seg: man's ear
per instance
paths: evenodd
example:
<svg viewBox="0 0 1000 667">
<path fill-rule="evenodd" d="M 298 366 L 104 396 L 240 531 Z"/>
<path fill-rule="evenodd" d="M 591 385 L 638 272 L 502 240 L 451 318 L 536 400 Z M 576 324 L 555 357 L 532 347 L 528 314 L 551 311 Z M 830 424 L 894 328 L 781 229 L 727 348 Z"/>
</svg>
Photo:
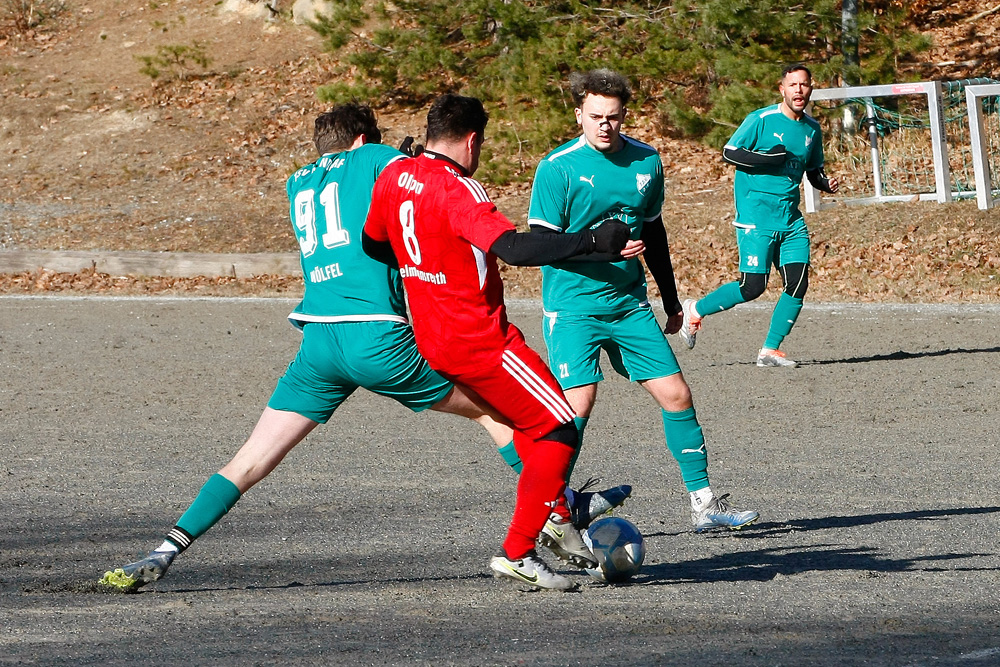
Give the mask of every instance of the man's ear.
<svg viewBox="0 0 1000 667">
<path fill-rule="evenodd" d="M 582 125 L 583 114 L 582 109 L 583 108 L 578 107 L 576 108 L 575 109 L 575 113 L 576 121 L 578 125 Z"/>
<path fill-rule="evenodd" d="M 359 134 L 355 139 L 351 146 L 351 150 L 358 148 L 363 145 L 367 143 L 367 138 L 365 134 Z"/>
<path fill-rule="evenodd" d="M 471 154 L 475 151 L 475 147 L 478 141 L 479 137 L 478 133 L 474 132 L 470 132 L 470 134 L 466 138 L 466 146 L 470 154 Z"/>
</svg>

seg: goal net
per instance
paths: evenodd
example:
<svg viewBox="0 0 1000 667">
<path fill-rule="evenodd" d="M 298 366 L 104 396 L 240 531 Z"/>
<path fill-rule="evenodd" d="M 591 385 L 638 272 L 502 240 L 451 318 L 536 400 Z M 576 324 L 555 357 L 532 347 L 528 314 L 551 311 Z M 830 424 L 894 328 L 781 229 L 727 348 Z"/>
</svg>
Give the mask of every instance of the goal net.
<svg viewBox="0 0 1000 667">
<path fill-rule="evenodd" d="M 950 201 L 955 198 L 975 198 L 977 191 L 975 165 L 976 141 L 988 141 L 996 124 L 994 109 L 992 126 L 983 113 L 984 128 L 977 138 L 970 129 L 970 118 L 967 108 L 967 90 L 978 85 L 997 83 L 987 78 L 948 82 L 929 82 L 823 89 L 813 91 L 811 113 L 823 127 L 826 172 L 842 181 L 838 195 L 824 195 L 805 182 L 806 209 L 811 212 L 837 203 L 864 204 L 892 201 Z M 987 162 L 990 151 L 986 143 Z"/>
</svg>

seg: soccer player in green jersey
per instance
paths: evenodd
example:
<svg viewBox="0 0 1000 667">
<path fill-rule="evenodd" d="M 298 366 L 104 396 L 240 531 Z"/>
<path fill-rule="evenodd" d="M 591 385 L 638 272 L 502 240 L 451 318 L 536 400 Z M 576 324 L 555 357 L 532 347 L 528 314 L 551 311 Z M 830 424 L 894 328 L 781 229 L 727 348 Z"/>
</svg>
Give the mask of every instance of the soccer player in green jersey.
<svg viewBox="0 0 1000 667">
<path fill-rule="evenodd" d="M 779 86 L 782 102 L 750 113 L 724 148 L 723 159 L 735 166 L 734 195 L 736 210 L 735 225 L 740 258 L 740 279 L 720 287 L 699 300 L 687 299 L 683 304 L 683 321 L 679 334 L 689 349 L 694 347 L 703 318 L 757 298 L 765 291 L 772 264 L 778 268 L 784 287 L 773 312 L 767 335 L 757 357 L 757 367 L 794 367 L 798 365 L 778 349 L 792 328 L 800 312 L 807 289 L 810 251 L 809 234 L 799 207 L 799 188 L 804 173 L 814 187 L 829 193 L 838 192 L 838 180 L 825 175 L 821 132 L 818 123 L 805 112 L 813 89 L 810 70 L 801 63 L 785 67 Z"/>
<path fill-rule="evenodd" d="M 160 545 L 143 559 L 106 573 L 101 582 L 114 589 L 130 591 L 162 578 L 175 557 L 224 517 L 249 489 L 268 475 L 317 425 L 327 422 L 344 400 L 360 387 L 394 399 L 415 412 L 430 409 L 471 418 L 485 427 L 512 468 L 521 472 L 510 425 L 473 392 L 450 382 L 431 369 L 419 353 L 407 317 L 399 271 L 369 257 L 362 250 L 362 232 L 376 178 L 389 163 L 405 156 L 400 152 L 384 145 L 371 108 L 355 103 L 340 105 L 315 119 L 314 141 L 321 158 L 295 172 L 287 182 L 290 215 L 299 246 L 306 293 L 288 319 L 303 332 L 300 349 L 280 380 L 250 436 L 231 461 L 210 477 Z M 631 489 L 625 485 L 603 492 L 566 493 L 574 521 L 585 523 L 624 501 Z"/>
<path fill-rule="evenodd" d="M 662 164 L 656 149 L 620 133 L 631 91 L 627 79 L 613 71 L 601 69 L 570 77 L 576 118 L 584 133 L 554 150 L 537 166 L 529 206 L 529 224 L 534 233 L 570 233 L 592 229 L 609 220 L 623 221 L 632 231 L 631 241 L 616 258 L 595 255 L 542 267 L 543 331 L 550 365 L 576 413 L 581 440 L 596 399 L 598 382 L 603 379 L 599 352 L 604 349 L 615 371 L 644 387 L 660 405 L 667 447 L 678 463 L 691 501 L 692 521 L 697 532 L 723 527 L 737 529 L 759 518 L 757 512 L 732 509 L 723 496 L 716 497 L 709 484 L 705 440 L 693 406 L 691 393 L 648 301 L 644 268 L 637 258 L 641 253 L 659 288 L 668 319 L 665 331 L 672 334 L 680 328 L 682 319 L 661 211 L 664 189 Z"/>
</svg>

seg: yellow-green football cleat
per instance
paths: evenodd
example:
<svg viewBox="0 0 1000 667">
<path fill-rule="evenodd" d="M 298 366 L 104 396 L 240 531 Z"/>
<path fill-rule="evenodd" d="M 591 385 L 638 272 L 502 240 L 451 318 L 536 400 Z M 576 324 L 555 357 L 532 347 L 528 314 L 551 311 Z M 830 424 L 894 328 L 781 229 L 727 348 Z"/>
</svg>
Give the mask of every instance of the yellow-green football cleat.
<svg viewBox="0 0 1000 667">
<path fill-rule="evenodd" d="M 122 592 L 134 592 L 143 586 L 158 580 L 163 577 L 166 571 L 177 554 L 173 551 L 153 551 L 147 557 L 114 570 L 106 572 L 99 582 L 103 585 Z"/>
</svg>

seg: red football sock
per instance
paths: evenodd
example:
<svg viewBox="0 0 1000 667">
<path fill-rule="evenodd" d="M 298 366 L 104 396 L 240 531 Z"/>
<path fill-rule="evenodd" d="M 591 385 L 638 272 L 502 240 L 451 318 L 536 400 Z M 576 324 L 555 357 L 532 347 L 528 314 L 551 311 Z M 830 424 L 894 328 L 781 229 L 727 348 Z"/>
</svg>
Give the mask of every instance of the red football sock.
<svg viewBox="0 0 1000 667">
<path fill-rule="evenodd" d="M 563 494 L 565 478 L 574 449 L 566 444 L 550 440 L 531 441 L 527 436 L 515 431 L 514 442 L 524 466 L 518 480 L 516 506 L 503 547 L 508 558 L 519 559 L 534 548 L 537 538 L 550 514 L 555 511 L 565 518 L 570 518 Z"/>
</svg>

